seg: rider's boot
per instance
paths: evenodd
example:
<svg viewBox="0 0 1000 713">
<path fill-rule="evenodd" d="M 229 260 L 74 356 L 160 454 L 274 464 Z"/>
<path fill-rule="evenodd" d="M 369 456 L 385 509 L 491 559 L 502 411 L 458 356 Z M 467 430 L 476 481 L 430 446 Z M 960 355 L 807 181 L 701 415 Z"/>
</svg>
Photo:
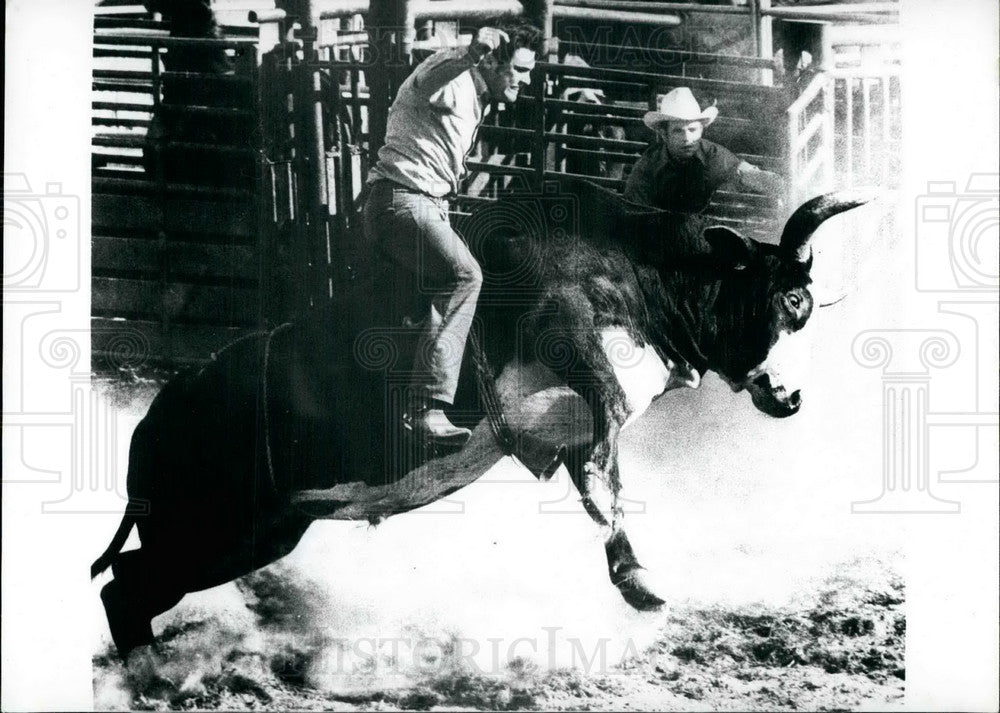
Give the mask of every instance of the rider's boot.
<svg viewBox="0 0 1000 713">
<path fill-rule="evenodd" d="M 408 413 L 405 418 L 404 425 L 423 441 L 448 448 L 460 448 L 471 438 L 471 431 L 466 428 L 454 426 L 444 411 L 444 404 L 435 400 L 417 400 L 412 403 Z"/>
</svg>

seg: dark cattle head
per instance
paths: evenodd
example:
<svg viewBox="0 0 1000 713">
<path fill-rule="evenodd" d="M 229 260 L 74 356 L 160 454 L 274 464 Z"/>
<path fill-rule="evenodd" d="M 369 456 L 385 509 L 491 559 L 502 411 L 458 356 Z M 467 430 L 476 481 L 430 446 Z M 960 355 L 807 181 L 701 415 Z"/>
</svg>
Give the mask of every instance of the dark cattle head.
<svg viewBox="0 0 1000 713">
<path fill-rule="evenodd" d="M 839 213 L 868 202 L 874 196 L 843 192 L 821 195 L 802 205 L 788 220 L 778 245 L 762 244 L 725 227 L 707 228 L 702 235 L 711 248 L 711 269 L 686 273 L 660 270 L 669 295 L 675 296 L 666 310 L 670 332 L 680 331 L 681 336 L 669 335 L 680 354 L 692 354 L 700 369 L 716 371 L 735 391 L 748 390 L 756 407 L 770 416 L 785 417 L 795 414 L 801 406 L 800 390 L 788 380 L 786 368 L 797 355 L 797 337 L 817 306 L 810 291 L 812 255 L 809 241 L 822 222 Z M 678 323 L 686 327 L 677 331 Z"/>
<path fill-rule="evenodd" d="M 592 138 L 601 138 L 621 141 L 627 139 L 624 127 L 615 123 L 609 123 L 609 117 L 598 115 L 586 114 L 581 117 L 572 118 L 567 121 L 566 126 L 570 133 Z M 624 175 L 625 164 L 619 161 L 611 161 L 597 157 L 583 157 L 576 154 L 567 158 L 565 170 L 569 173 L 609 178 L 620 180 Z M 560 99 L 580 104 L 600 106 L 607 103 L 604 92 L 600 89 L 581 87 L 568 87 L 560 94 Z"/>
</svg>

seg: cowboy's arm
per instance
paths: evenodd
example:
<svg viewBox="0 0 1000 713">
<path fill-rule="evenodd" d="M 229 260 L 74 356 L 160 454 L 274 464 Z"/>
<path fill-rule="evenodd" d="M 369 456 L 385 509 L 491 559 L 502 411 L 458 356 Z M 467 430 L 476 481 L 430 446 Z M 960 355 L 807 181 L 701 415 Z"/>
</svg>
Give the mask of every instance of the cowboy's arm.
<svg viewBox="0 0 1000 713">
<path fill-rule="evenodd" d="M 488 27 L 481 27 L 465 52 L 455 51 L 453 57 L 429 67 L 423 72 L 415 85 L 416 92 L 425 99 L 429 100 L 450 82 L 479 63 L 485 55 L 498 48 L 501 42 L 510 40 L 504 31 Z"/>
<path fill-rule="evenodd" d="M 785 188 L 784 179 L 778 174 L 761 169 L 745 161 L 741 161 L 737 168 L 737 177 L 740 187 L 755 192 L 767 195 L 776 199 L 780 199 L 784 196 Z"/>
<path fill-rule="evenodd" d="M 417 80 L 414 85 L 417 94 L 426 100 L 430 101 L 450 82 L 476 65 L 477 61 L 468 53 L 458 53 L 455 57 L 441 62 L 425 70 Z"/>
</svg>

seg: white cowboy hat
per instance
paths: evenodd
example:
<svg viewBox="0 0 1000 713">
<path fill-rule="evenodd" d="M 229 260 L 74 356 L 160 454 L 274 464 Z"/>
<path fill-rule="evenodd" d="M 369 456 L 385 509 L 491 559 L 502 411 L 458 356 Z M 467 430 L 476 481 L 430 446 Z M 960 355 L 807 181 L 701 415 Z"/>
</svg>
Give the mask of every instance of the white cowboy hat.
<svg viewBox="0 0 1000 713">
<path fill-rule="evenodd" d="M 652 129 L 658 124 L 667 121 L 702 121 L 706 127 L 718 117 L 718 110 L 714 103 L 702 111 L 699 105 L 689 88 L 679 87 L 660 97 L 659 102 L 659 110 L 647 112 L 643 118 L 645 125 Z"/>
</svg>

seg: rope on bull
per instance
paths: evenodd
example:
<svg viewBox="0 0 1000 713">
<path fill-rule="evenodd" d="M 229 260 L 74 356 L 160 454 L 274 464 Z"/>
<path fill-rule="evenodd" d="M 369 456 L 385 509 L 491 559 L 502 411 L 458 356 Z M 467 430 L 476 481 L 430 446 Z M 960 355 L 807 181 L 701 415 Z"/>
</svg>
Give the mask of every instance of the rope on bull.
<svg viewBox="0 0 1000 713">
<path fill-rule="evenodd" d="M 266 338 L 262 373 L 262 392 L 264 423 L 264 435 L 267 469 L 270 482 L 277 494 L 278 490 L 273 463 L 269 417 L 268 372 L 272 342 L 275 335 L 292 327 L 292 323 L 287 322 L 280 325 L 268 333 Z"/>
<path fill-rule="evenodd" d="M 491 430 L 496 441 L 505 455 L 513 455 L 515 451 L 515 437 L 503 411 L 502 404 L 496 386 L 495 376 L 485 354 L 476 329 L 471 329 L 469 335 L 469 339 L 476 375 L 480 402 L 486 414 Z"/>
</svg>

